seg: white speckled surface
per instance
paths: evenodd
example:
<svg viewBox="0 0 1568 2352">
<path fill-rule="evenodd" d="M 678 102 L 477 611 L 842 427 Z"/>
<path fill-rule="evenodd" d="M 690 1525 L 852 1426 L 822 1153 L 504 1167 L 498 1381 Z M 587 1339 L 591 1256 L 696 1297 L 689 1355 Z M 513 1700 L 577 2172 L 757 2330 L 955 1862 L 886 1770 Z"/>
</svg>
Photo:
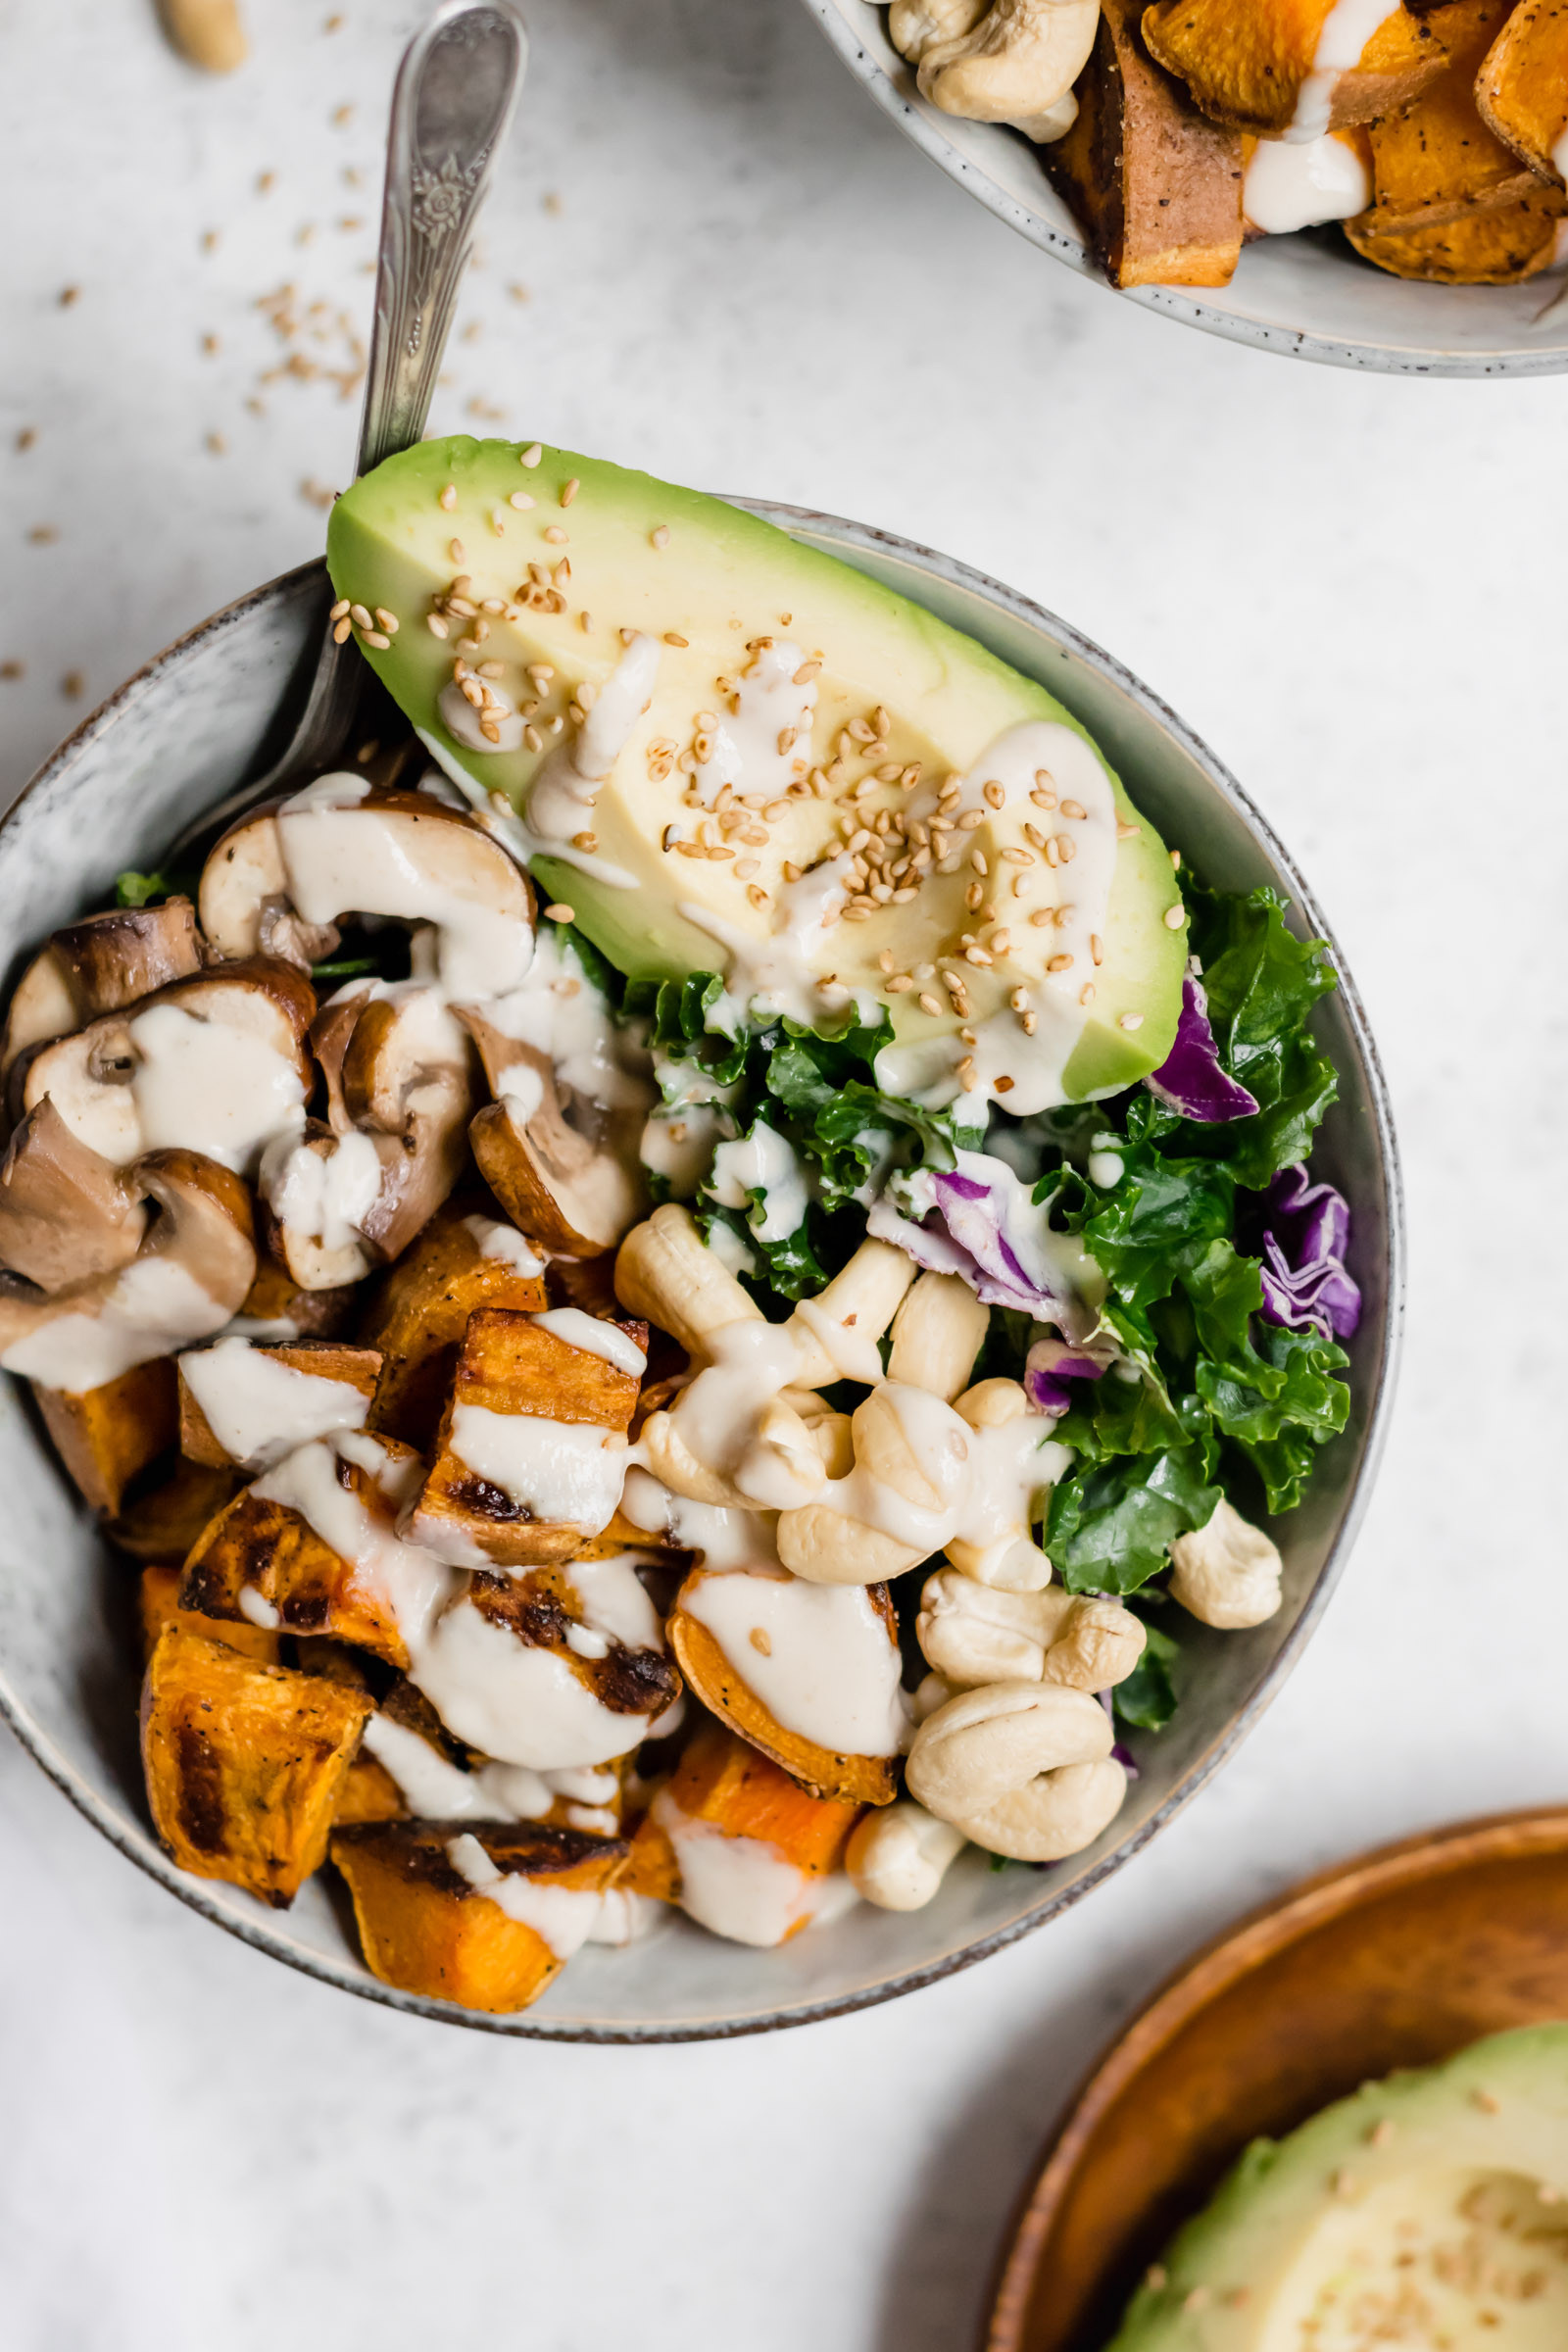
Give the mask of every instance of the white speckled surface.
<svg viewBox="0 0 1568 2352">
<path fill-rule="evenodd" d="M 466 313 L 485 332 L 456 347 L 444 423 L 476 393 L 506 407 L 506 422 L 694 480 L 853 513 L 953 551 L 1033 593 L 1116 650 L 1208 738 L 1276 819 L 1337 922 L 1386 1054 L 1406 1155 L 1414 1277 L 1403 1395 L 1379 1499 L 1331 1616 L 1282 1700 L 1214 1789 L 1120 1879 L 1039 1939 L 898 2006 L 772 2041 L 636 2052 L 505 2045 L 375 2012 L 284 1973 L 189 1916 L 104 1846 L 13 1746 L 0 1746 L 0 2342 L 21 2352 L 256 2352 L 280 2340 L 400 2352 L 483 2340 L 546 2352 L 744 2344 L 755 2352 L 945 2352 L 967 2339 L 1004 2215 L 1054 2105 L 1102 2035 L 1181 1951 L 1236 1909 L 1354 1845 L 1455 1813 L 1562 1795 L 1568 1609 L 1557 1495 L 1565 1320 L 1562 908 L 1568 877 L 1562 386 L 1378 381 L 1255 358 L 1146 317 L 1043 262 L 928 169 L 852 89 L 794 0 L 535 0 L 536 73 Z M 13 787 L 72 720 L 61 674 L 85 672 L 84 709 L 171 635 L 318 543 L 299 481 L 339 482 L 355 415 L 323 383 L 282 382 L 259 418 L 241 405 L 271 357 L 252 300 L 292 276 L 307 299 L 363 307 L 370 233 L 375 192 L 337 184 L 343 163 L 367 166 L 408 7 L 346 1 L 344 29 L 324 36 L 325 0 L 251 0 L 263 49 L 232 84 L 199 84 L 161 52 L 140 0 L 0 0 L 6 217 L 26 226 L 9 258 L 0 657 L 28 666 L 0 687 L 0 760 Z"/>
</svg>

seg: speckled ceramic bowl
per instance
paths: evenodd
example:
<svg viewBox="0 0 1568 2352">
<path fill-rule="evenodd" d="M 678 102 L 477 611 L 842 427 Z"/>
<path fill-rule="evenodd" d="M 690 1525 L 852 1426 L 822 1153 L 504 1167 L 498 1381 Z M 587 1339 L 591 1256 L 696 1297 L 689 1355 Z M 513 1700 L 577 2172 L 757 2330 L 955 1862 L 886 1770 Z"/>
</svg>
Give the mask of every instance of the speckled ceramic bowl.
<svg viewBox="0 0 1568 2352">
<path fill-rule="evenodd" d="M 960 1859 L 930 1908 L 900 1916 L 861 1905 L 834 1924 L 765 1953 L 723 1942 L 675 1918 L 631 1951 L 586 1948 L 537 2006 L 516 2018 L 480 2018 L 381 1987 L 364 1968 L 325 1873 L 284 1914 L 230 1887 L 179 1875 L 162 1853 L 148 1824 L 137 1760 L 129 1570 L 107 1554 L 14 1383 L 0 1383 L 0 1706 L 40 1765 L 119 1848 L 207 1919 L 318 1979 L 395 2006 L 507 2034 L 602 2040 L 692 2038 L 784 2027 L 888 1998 L 975 1961 L 1050 1919 L 1129 1860 L 1204 1783 L 1259 1713 L 1298 1655 L 1343 1566 L 1369 1489 L 1389 1409 L 1400 1316 L 1403 1246 L 1397 1168 L 1386 1092 L 1352 983 L 1337 957 L 1341 987 L 1318 1007 L 1320 1032 L 1342 1074 L 1341 1101 L 1322 1130 L 1321 1162 L 1355 1204 L 1354 1267 L 1367 1306 L 1353 1345 L 1351 1425 L 1324 1453 L 1306 1503 L 1281 1525 L 1288 1597 L 1276 1619 L 1247 1634 L 1184 1636 L 1182 1708 L 1167 1734 L 1135 1741 L 1141 1768 L 1120 1817 L 1091 1849 L 1052 1870 L 995 1869 L 974 1853 Z M 278 704 L 310 652 L 322 603 L 321 567 L 313 564 L 254 592 L 162 655 L 90 717 L 41 769 L 0 828 L 0 958 L 10 975 L 47 930 L 106 900 L 119 869 L 149 869 L 181 827 L 272 756 Z M 1225 888 L 1269 882 L 1290 896 L 1306 930 L 1327 930 L 1289 856 L 1214 759 L 1133 676 L 1059 620 L 956 563 L 874 531 L 793 509 L 754 510 L 921 603 L 1049 686 L 1088 726 L 1148 814 L 1208 879 Z"/>
<path fill-rule="evenodd" d="M 1119 297 L 1215 334 L 1261 349 L 1340 366 L 1417 375 L 1535 375 L 1568 370 L 1568 301 L 1560 270 L 1514 287 L 1456 287 L 1400 280 L 1360 260 L 1336 228 L 1262 239 L 1245 251 L 1230 286 L 1210 289 L 1148 286 Z M 1038 149 L 1010 127 L 956 120 L 928 104 L 917 92 L 914 74 L 887 37 L 887 9 L 873 0 L 805 0 L 838 55 L 885 114 L 948 175 L 1047 254 L 1103 284 L 1071 213 L 1047 180 Z"/>
</svg>

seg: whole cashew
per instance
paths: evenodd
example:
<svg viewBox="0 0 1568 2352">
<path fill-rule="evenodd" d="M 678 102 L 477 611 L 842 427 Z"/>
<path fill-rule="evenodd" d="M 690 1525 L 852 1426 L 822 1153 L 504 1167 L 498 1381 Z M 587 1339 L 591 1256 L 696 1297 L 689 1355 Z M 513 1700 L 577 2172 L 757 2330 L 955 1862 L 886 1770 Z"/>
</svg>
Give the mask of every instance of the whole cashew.
<svg viewBox="0 0 1568 2352">
<path fill-rule="evenodd" d="M 665 1203 L 624 1237 L 616 1258 L 614 1274 L 615 1296 L 626 1309 L 671 1334 L 695 1360 L 703 1360 L 706 1341 L 714 1331 L 740 1320 L 763 1320 L 760 1309 L 706 1244 L 690 1212 L 676 1203 Z"/>
<path fill-rule="evenodd" d="M 673 1410 L 652 1413 L 641 1429 L 640 1440 L 647 1468 L 670 1491 L 683 1497 L 720 1507 L 751 1510 L 799 1507 L 826 1483 L 828 1472 L 822 1449 L 807 1422 L 780 1396 L 762 1406 L 739 1455 L 726 1467 L 713 1465 L 697 1456 L 683 1435 L 678 1396 Z"/>
<path fill-rule="evenodd" d="M 893 1244 L 867 1238 L 837 1276 L 812 1299 L 800 1301 L 785 1327 L 796 1341 L 801 1362 L 797 1385 L 815 1390 L 845 1378 L 873 1383 L 882 1377 L 876 1344 L 888 1327 L 917 1272 L 907 1254 Z"/>
<path fill-rule="evenodd" d="M 1020 1523 L 1013 1543 L 1001 1549 L 997 1544 L 979 1544 L 955 1537 L 947 1545 L 949 1557 L 963 1575 L 989 1587 L 1009 1592 L 1035 1592 L 1050 1585 L 1052 1570 L 1048 1555 L 1032 1540 L 1029 1527 Z M 970 1428 L 980 1432 L 1008 1426 L 1034 1411 L 1020 1382 L 1000 1376 L 974 1385 L 958 1396 L 954 1409 Z"/>
<path fill-rule="evenodd" d="M 954 1689 L 942 1675 L 933 1671 L 924 1676 L 911 1695 L 911 1722 L 917 1727 L 955 1695 Z"/>
<path fill-rule="evenodd" d="M 1054 126 L 1057 110 L 1090 58 L 1099 23 L 1099 0 L 994 0 L 986 15 L 964 34 L 925 45 L 917 77 L 921 93 L 944 112 L 970 120 L 1038 124 L 1047 137 L 1063 135 Z"/>
<path fill-rule="evenodd" d="M 1109 1753 L 1113 1739 L 1109 1717 L 1088 1692 L 1050 1684 L 1010 1681 L 963 1692 L 929 1717 L 915 1733 L 906 1767 L 907 1788 L 927 1809 L 990 1851 L 1023 1861 L 1054 1861 L 1074 1853 L 1091 1843 L 1113 1818 L 1125 1794 L 1126 1774 Z"/>
<path fill-rule="evenodd" d="M 934 1897 L 950 1865 L 966 1842 L 962 1833 L 910 1800 L 904 1800 L 866 1815 L 852 1836 L 846 1853 L 845 1871 L 861 1897 L 880 1907 L 903 1912 L 921 1908 Z"/>
<path fill-rule="evenodd" d="M 922 1591 L 916 1637 L 928 1663 L 957 1689 L 1009 1680 L 1049 1681 L 1095 1692 L 1121 1683 L 1135 1668 L 1147 1642 L 1142 1621 L 1110 1599 L 1069 1594 L 1058 1587 L 1024 1593 L 992 1590 L 949 1569 L 930 1576 Z"/>
<path fill-rule="evenodd" d="M 893 0 L 889 21 L 889 36 L 895 48 L 908 61 L 917 65 L 931 44 L 966 35 L 984 14 L 990 0 Z"/>
<path fill-rule="evenodd" d="M 1203 1623 L 1226 1631 L 1255 1626 L 1275 1615 L 1282 1602 L 1282 1557 L 1270 1539 L 1240 1516 L 1223 1498 L 1204 1528 L 1175 1539 L 1170 1547 L 1174 1566 L 1169 1586 L 1171 1595 Z"/>
<path fill-rule="evenodd" d="M 952 1409 L 927 1394 L 885 1384 L 863 1399 L 852 1418 L 855 1466 L 848 1493 L 835 1502 L 817 1501 L 781 1512 L 777 1534 L 780 1559 L 799 1576 L 817 1583 L 867 1583 L 885 1581 L 917 1564 L 938 1548 L 947 1497 L 942 1478 L 966 1462 L 965 1429 Z M 889 1529 L 872 1523 L 878 1515 L 876 1488 L 891 1495 L 894 1525 Z M 912 1434 L 899 1410 L 899 1396 L 919 1401 L 920 1420 Z M 918 1525 L 922 1515 L 933 1522 L 929 1536 Z"/>
<path fill-rule="evenodd" d="M 927 1272 L 921 1273 L 903 1299 L 891 1327 L 892 1345 L 888 1366 L 888 1379 L 932 1391 L 952 1403 L 962 1391 L 987 1331 L 990 1313 L 960 1277 Z"/>
</svg>

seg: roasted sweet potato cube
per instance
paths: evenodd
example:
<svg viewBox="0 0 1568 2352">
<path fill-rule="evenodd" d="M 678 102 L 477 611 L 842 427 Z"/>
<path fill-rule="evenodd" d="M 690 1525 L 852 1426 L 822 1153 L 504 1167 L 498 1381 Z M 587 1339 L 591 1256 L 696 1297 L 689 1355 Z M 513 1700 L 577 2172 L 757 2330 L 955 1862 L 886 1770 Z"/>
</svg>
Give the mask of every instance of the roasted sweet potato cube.
<svg viewBox="0 0 1568 2352">
<path fill-rule="evenodd" d="M 681 1815 L 710 1824 L 731 1837 L 743 1837 L 772 1845 L 807 1875 L 823 1875 L 839 1868 L 850 1834 L 864 1808 L 855 1801 L 814 1795 L 778 1765 L 718 1723 L 705 1724 L 685 1751 L 669 1785 L 669 1797 Z"/>
<path fill-rule="evenodd" d="M 291 1503 L 262 1492 L 268 1479 L 246 1488 L 205 1528 L 186 1563 L 180 1605 L 217 1619 L 267 1622 L 270 1610 L 282 1630 L 326 1635 L 367 1649 L 402 1670 L 410 1664 L 388 1596 L 372 1572 L 340 1555 Z M 400 1498 L 361 1463 L 338 1456 L 335 1477 L 372 1520 L 391 1534 Z M 384 1439 L 376 1441 L 391 1459 L 392 1484 L 401 1468 L 411 1489 L 420 1467 L 413 1449 Z"/>
<path fill-rule="evenodd" d="M 383 1365 L 368 1426 L 425 1450 L 434 1435 L 449 1395 L 469 1317 L 479 1307 L 502 1307 L 523 1313 L 543 1309 L 548 1303 L 544 1275 L 522 1272 L 505 1252 L 507 1230 L 483 1215 L 466 1216 L 450 1206 L 431 1220 L 376 1287 L 361 1337 L 382 1351 Z"/>
<path fill-rule="evenodd" d="M 1529 279 L 1550 265 L 1556 248 L 1559 224 L 1568 212 L 1568 198 L 1562 189 L 1542 186 L 1529 196 L 1511 204 L 1471 214 L 1455 221 L 1390 234 L 1369 233 L 1358 220 L 1345 222 L 1346 233 L 1358 253 L 1382 269 L 1404 278 L 1455 284 L 1509 284 Z"/>
<path fill-rule="evenodd" d="M 1114 285 L 1128 287 L 1149 283 L 1223 285 L 1233 274 L 1242 246 L 1242 154 L 1240 133 L 1209 121 L 1192 104 L 1181 84 L 1149 58 L 1139 35 L 1139 7 L 1130 0 L 1103 0 L 1094 50 L 1076 86 L 1079 114 L 1067 137 L 1042 150 L 1048 174 L 1084 227 L 1092 252 Z"/>
<path fill-rule="evenodd" d="M 466 1599 L 482 1616 L 527 1646 L 552 1650 L 602 1705 L 614 1713 L 657 1719 L 681 1692 L 681 1680 L 672 1662 L 658 1647 L 607 1641 L 583 1642 L 584 1605 L 570 1579 L 569 1567 L 544 1566 L 514 1574 L 474 1573 Z"/>
<path fill-rule="evenodd" d="M 130 1369 L 114 1380 L 84 1393 L 69 1393 L 31 1384 L 41 1416 L 70 1475 L 91 1507 L 112 1517 L 119 1511 L 128 1484 L 174 1444 L 177 1433 L 177 1392 L 173 1358 L 158 1357 Z"/>
<path fill-rule="evenodd" d="M 168 1477 L 138 1493 L 109 1524 L 106 1533 L 117 1547 L 138 1561 L 180 1567 L 208 1524 L 232 1498 L 240 1482 L 238 1472 L 213 1470 L 175 1456 L 172 1461 Z"/>
<path fill-rule="evenodd" d="M 544 1828 L 408 1821 L 340 1829 L 331 1839 L 331 1856 L 350 1887 L 367 1964 L 381 1981 L 416 1994 L 494 2015 L 525 2008 L 543 1992 L 592 1928 L 602 1894 L 627 1854 L 625 1841 Z M 474 1884 L 494 1871 L 490 1885 Z"/>
<path fill-rule="evenodd" d="M 1518 201 L 1540 185 L 1537 173 L 1489 130 L 1476 106 L 1476 74 L 1507 15 L 1511 0 L 1460 0 L 1443 11 L 1451 60 L 1445 71 L 1409 107 L 1373 122 L 1366 131 L 1372 175 L 1372 200 L 1356 225 L 1365 234 L 1387 234 L 1462 220 L 1467 214 Z"/>
<path fill-rule="evenodd" d="M 607 1524 L 618 1501 L 619 1480 L 614 1467 L 638 1395 L 638 1376 L 518 1312 L 481 1308 L 469 1320 L 432 1467 L 410 1526 L 412 1538 L 456 1564 L 472 1566 L 487 1560 L 508 1567 L 564 1561 Z M 622 1321 L 605 1328 L 646 1349 L 647 1325 Z"/>
<path fill-rule="evenodd" d="M 669 1836 L 648 1810 L 629 1829 L 628 1852 L 613 1881 L 617 1890 L 673 1903 L 679 1898 L 680 1873 Z"/>
<path fill-rule="evenodd" d="M 382 1360 L 378 1350 L 322 1340 L 260 1345 L 249 1349 L 251 1355 L 304 1379 L 353 1390 L 368 1403 L 375 1392 Z M 209 1467 L 257 1467 L 254 1452 L 235 1451 L 213 1427 L 188 1376 L 194 1363 L 200 1382 L 203 1356 L 213 1351 L 193 1350 L 178 1358 L 179 1445 L 185 1457 Z M 301 1414 L 306 1434 L 315 1436 L 329 1428 L 355 1425 L 331 1418 L 333 1400 L 329 1393 L 282 1390 L 279 1405 Z M 313 1417 L 312 1394 L 321 1399 Z"/>
<path fill-rule="evenodd" d="M 178 1868 L 242 1886 L 276 1907 L 284 1907 L 323 1858 L 339 1792 L 371 1706 L 368 1697 L 345 1687 L 249 1658 L 227 1643 L 206 1639 L 176 1621 L 164 1629 L 148 1665 L 142 1692 L 141 1737 L 149 1802 L 159 1835 Z"/>
<path fill-rule="evenodd" d="M 1443 7 L 1420 19 L 1398 7 L 1372 31 L 1355 62 L 1333 72 L 1330 59 L 1319 83 L 1314 70 L 1324 29 L 1335 0 L 1154 0 L 1141 19 L 1145 41 L 1157 63 L 1185 81 L 1196 104 L 1214 121 L 1262 135 L 1282 136 L 1294 126 L 1316 133 L 1371 121 L 1410 103 L 1443 69 L 1446 53 L 1442 28 Z"/>
<path fill-rule="evenodd" d="M 339 1793 L 334 1818 L 334 1829 L 364 1823 L 375 1823 L 406 1818 L 409 1811 L 396 1780 L 376 1758 L 363 1750 L 352 1761 Z"/>
<path fill-rule="evenodd" d="M 710 1572 L 698 1568 L 684 1584 L 666 1623 L 667 1637 L 687 1686 L 710 1711 L 813 1793 L 858 1804 L 882 1805 L 894 1801 L 898 1786 L 896 1755 L 843 1754 L 831 1751 L 779 1724 L 710 1628 L 686 1606 Z M 867 1597 L 887 1628 L 890 1649 L 897 1654 L 898 1623 L 886 1584 L 867 1588 Z"/>
<path fill-rule="evenodd" d="M 179 1608 L 178 1595 L 182 1572 L 178 1567 L 154 1565 L 141 1571 L 138 1598 L 144 1668 L 165 1628 L 173 1622 L 207 1639 L 222 1642 L 246 1655 L 273 1665 L 280 1662 L 279 1636 L 260 1626 L 207 1618 Z"/>
<path fill-rule="evenodd" d="M 1522 0 L 1506 17 L 1480 70 L 1475 89 L 1479 111 L 1492 132 L 1540 174 L 1559 181 L 1564 178 L 1563 144 L 1568 132 L 1568 9 L 1563 0 Z"/>
</svg>

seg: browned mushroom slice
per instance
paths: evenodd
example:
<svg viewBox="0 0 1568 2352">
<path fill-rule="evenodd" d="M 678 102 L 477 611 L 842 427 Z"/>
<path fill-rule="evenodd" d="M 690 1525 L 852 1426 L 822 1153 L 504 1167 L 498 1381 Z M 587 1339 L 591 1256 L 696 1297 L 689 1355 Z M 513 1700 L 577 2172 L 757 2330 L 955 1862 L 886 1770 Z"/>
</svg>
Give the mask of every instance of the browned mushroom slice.
<svg viewBox="0 0 1568 2352">
<path fill-rule="evenodd" d="M 365 1423 L 381 1365 L 379 1351 L 322 1342 L 252 1346 L 241 1338 L 228 1338 L 206 1349 L 187 1351 L 178 1360 L 180 1448 L 188 1458 L 213 1467 L 235 1465 L 255 1472 L 306 1442 Z"/>
<path fill-rule="evenodd" d="M 258 957 L 246 963 L 181 980 L 37 1051 L 19 1071 L 23 1112 L 48 1097 L 76 1137 L 119 1167 L 148 1150 L 183 1148 L 203 1152 L 241 1172 L 252 1173 L 267 1144 L 277 1132 L 298 1130 L 315 1076 L 304 1040 L 315 1009 L 314 990 L 291 966 L 275 958 Z"/>
<path fill-rule="evenodd" d="M 0 1264 L 50 1293 L 69 1282 L 114 1271 L 135 1257 L 147 1227 L 147 1207 L 120 1171 L 73 1133 L 47 1097 L 31 1110 L 14 1134 L 0 1168 Z"/>
<path fill-rule="evenodd" d="M 596 1321 L 573 1310 L 561 1310 L 544 1320 L 503 1309 L 481 1309 L 470 1316 L 438 1441 L 437 1456 L 410 1520 L 410 1536 L 441 1558 L 462 1567 L 558 1562 L 571 1557 L 583 1538 L 599 1534 L 616 1510 L 624 1475 L 626 1436 L 646 1350 L 646 1325 Z"/>
<path fill-rule="evenodd" d="M 373 791 L 364 773 L 324 776 L 291 799 L 251 812 L 220 840 L 206 861 L 199 894 L 203 928 L 220 956 L 254 956 L 267 939 L 304 963 L 316 940 L 347 913 L 377 914 L 434 929 L 442 982 L 453 993 L 482 999 L 520 982 L 532 954 L 532 888 L 514 858 L 476 818 L 424 792 Z"/>
<path fill-rule="evenodd" d="M 684 1582 L 667 1623 L 668 1639 L 689 1687 L 712 1713 L 816 1794 L 858 1803 L 888 1804 L 895 1798 L 902 1727 L 897 1619 L 887 1587 L 814 1587 L 777 1571 L 697 1571 Z"/>
<path fill-rule="evenodd" d="M 328 1636 L 368 1650 L 406 1671 L 411 1659 L 398 1620 L 394 1596 L 369 1556 L 376 1537 L 391 1548 L 399 1510 L 406 1496 L 398 1482 L 416 1485 L 419 1464 L 412 1449 L 379 1440 L 357 1459 L 334 1448 L 326 1478 L 348 1497 L 355 1520 L 371 1534 L 362 1560 L 345 1556 L 315 1527 L 296 1495 L 304 1499 L 302 1478 L 289 1462 L 242 1491 L 203 1531 L 186 1563 L 179 1605 L 214 1619 L 246 1621 Z"/>
<path fill-rule="evenodd" d="M 473 1118 L 468 1136 L 480 1172 L 513 1222 L 551 1250 L 572 1256 L 594 1256 L 613 1248 L 648 1207 L 646 1176 L 637 1158 L 635 1138 L 643 1123 L 586 1108 L 578 1125 L 576 1105 L 563 1099 L 550 1058 L 505 1034 L 484 1017 L 467 1008 L 462 1014 L 477 1046 L 494 1102 Z"/>
<path fill-rule="evenodd" d="M 260 1181 L 267 1252 L 283 1267 L 288 1282 L 302 1293 L 339 1297 L 365 1279 L 372 1267 L 371 1253 L 359 1231 L 358 1219 L 369 1213 L 380 1187 L 380 1162 L 369 1137 L 340 1137 L 319 1121 L 310 1120 L 298 1141 L 286 1137 L 265 1156 Z"/>
<path fill-rule="evenodd" d="M 426 1225 L 380 1281 L 362 1329 L 363 1342 L 381 1350 L 382 1368 L 368 1426 L 425 1450 L 441 1420 L 470 1314 L 484 1306 L 525 1312 L 546 1308 L 548 1299 L 540 1263 L 514 1229 L 450 1202 Z"/>
<path fill-rule="evenodd" d="M 191 901 L 176 897 L 156 907 L 114 909 L 59 930 L 24 973 L 11 1000 L 0 1047 L 0 1079 L 4 1078 L 21 1053 L 67 1033 L 107 1012 L 119 1010 L 154 991 L 200 970 L 201 956 Z"/>
</svg>

